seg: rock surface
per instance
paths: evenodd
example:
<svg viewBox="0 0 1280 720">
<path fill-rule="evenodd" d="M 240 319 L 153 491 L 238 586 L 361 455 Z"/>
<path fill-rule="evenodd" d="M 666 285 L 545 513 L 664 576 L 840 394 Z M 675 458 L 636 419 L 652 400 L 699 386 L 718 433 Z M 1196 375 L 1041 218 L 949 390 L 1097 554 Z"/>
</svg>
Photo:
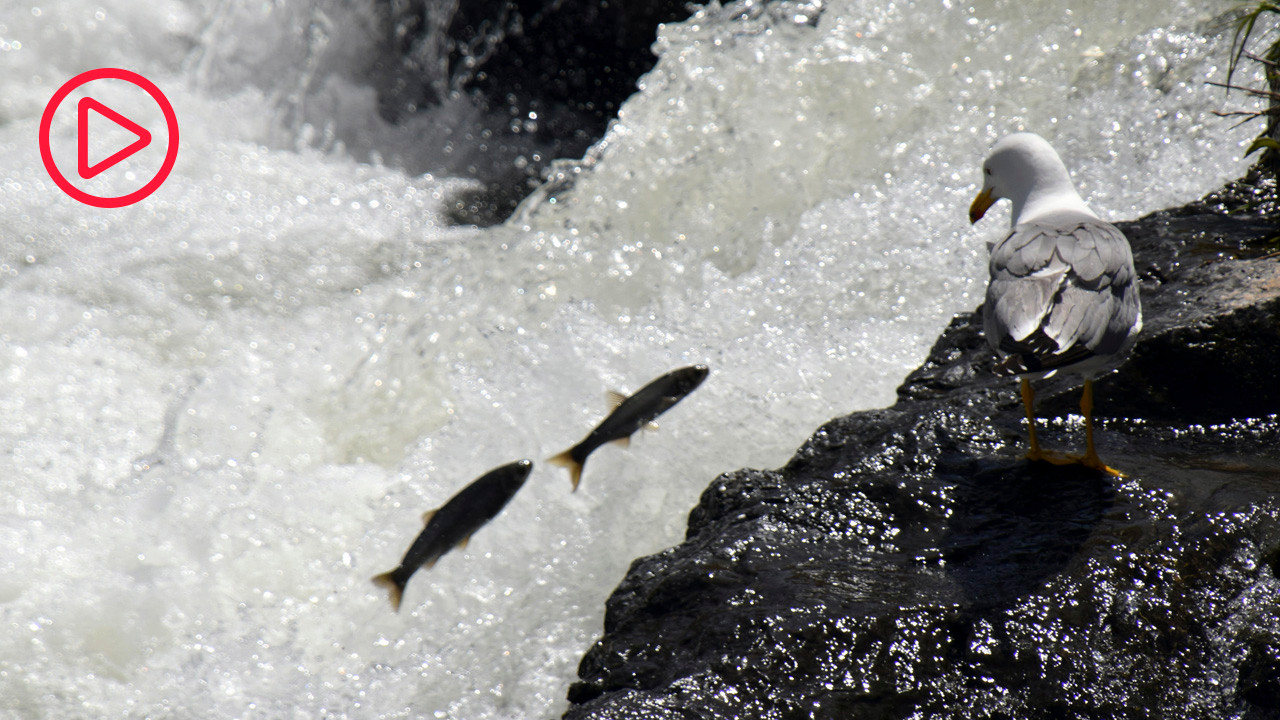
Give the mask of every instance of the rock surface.
<svg viewBox="0 0 1280 720">
<path fill-rule="evenodd" d="M 659 24 L 687 19 L 699 3 L 686 0 L 466 0 L 402 0 L 387 5 L 381 22 L 387 50 L 374 69 L 381 113 L 387 121 L 398 122 L 423 109 L 437 106 L 452 96 L 465 97 L 477 108 L 463 143 L 486 147 L 486 156 L 456 170 L 482 181 L 485 187 L 460 199 L 452 215 L 456 222 L 486 224 L 501 222 L 540 181 L 542 172 L 554 158 L 580 158 L 591 144 L 599 140 L 624 100 L 635 92 L 637 79 L 655 65 L 657 59 L 651 50 Z"/>
<path fill-rule="evenodd" d="M 781 470 L 740 470 L 715 479 L 691 513 L 685 543 L 636 562 L 608 602 L 603 638 L 583 657 L 566 720 L 617 718 L 1280 718 L 1280 302 L 1275 199 L 1238 184 L 1190 206 L 1125 224 L 1142 278 L 1145 329 L 1127 364 L 1096 382 L 1099 453 L 1128 477 L 1024 461 L 1025 424 L 1014 384 L 990 374 L 994 359 L 982 336 L 980 311 L 957 316 L 888 409 L 861 412 L 826 423 Z M 1077 378 L 1067 376 L 1038 384 L 1042 443 L 1052 449 L 1083 452 Z"/>
</svg>

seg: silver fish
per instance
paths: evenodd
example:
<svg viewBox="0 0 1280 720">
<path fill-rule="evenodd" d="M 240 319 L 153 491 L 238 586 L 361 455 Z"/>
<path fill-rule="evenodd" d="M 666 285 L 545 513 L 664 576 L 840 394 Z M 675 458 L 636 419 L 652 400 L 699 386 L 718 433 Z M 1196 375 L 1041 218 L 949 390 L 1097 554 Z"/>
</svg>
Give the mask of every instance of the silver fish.
<svg viewBox="0 0 1280 720">
<path fill-rule="evenodd" d="M 439 508 L 424 515 L 425 527 L 406 553 L 399 566 L 391 571 L 372 578 L 375 584 L 388 590 L 392 607 L 398 612 L 405 586 L 410 577 L 421 567 L 431 568 L 440 557 L 455 547 L 465 547 L 472 534 L 498 514 L 522 486 L 531 472 L 533 464 L 530 460 L 524 459 L 494 469 L 474 481 Z"/>
<path fill-rule="evenodd" d="M 574 492 L 580 483 L 583 467 L 588 456 L 600 446 L 610 442 L 628 442 L 632 434 L 672 407 L 699 386 L 708 375 L 710 369 L 705 365 L 694 365 L 672 371 L 656 379 L 628 398 L 617 393 L 611 394 L 616 404 L 615 408 L 581 443 L 547 460 L 552 463 L 569 469 Z"/>
</svg>

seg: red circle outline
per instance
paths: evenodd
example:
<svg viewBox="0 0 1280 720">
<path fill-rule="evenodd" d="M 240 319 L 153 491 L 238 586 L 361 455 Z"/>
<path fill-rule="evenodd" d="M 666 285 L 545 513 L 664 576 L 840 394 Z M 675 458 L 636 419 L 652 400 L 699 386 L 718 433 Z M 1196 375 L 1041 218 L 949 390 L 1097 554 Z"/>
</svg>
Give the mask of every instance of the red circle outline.
<svg viewBox="0 0 1280 720">
<path fill-rule="evenodd" d="M 118 68 L 99 68 L 79 74 L 60 87 L 48 103 L 42 116 L 39 131 L 39 143 L 42 160 L 52 179 L 69 196 L 87 205 L 102 208 L 117 208 L 133 204 L 152 194 L 167 178 L 176 161 L 179 130 L 175 113 L 169 101 L 154 83 L 134 72 Z M 49 139 L 53 117 L 63 100 L 74 90 L 87 83 L 98 79 L 116 79 L 131 83 L 148 93 L 159 106 L 164 115 L 168 131 L 168 145 L 164 162 L 155 176 L 142 188 L 122 196 L 112 197 L 102 197 L 83 192 L 64 177 L 53 160 Z"/>
</svg>

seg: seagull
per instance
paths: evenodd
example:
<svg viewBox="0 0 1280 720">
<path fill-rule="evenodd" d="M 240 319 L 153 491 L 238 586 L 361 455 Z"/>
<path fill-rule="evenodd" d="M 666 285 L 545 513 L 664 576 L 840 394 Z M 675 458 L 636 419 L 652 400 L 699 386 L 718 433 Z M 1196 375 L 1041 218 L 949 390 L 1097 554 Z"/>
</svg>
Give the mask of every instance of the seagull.
<svg viewBox="0 0 1280 720">
<path fill-rule="evenodd" d="M 984 333 L 999 359 L 994 369 L 997 375 L 1018 377 L 1029 428 L 1029 459 L 1063 464 L 1076 463 L 1114 475 L 1121 474 L 1105 465 L 1096 454 L 1093 432 L 1093 379 L 1097 373 L 1116 367 L 1134 343 L 1142 325 L 1138 283 L 1130 246 L 1122 231 L 1096 216 L 1079 196 L 1059 155 L 1045 139 L 1033 133 L 1019 132 L 997 141 L 983 164 L 984 186 L 969 208 L 970 221 L 975 224 L 997 200 L 1008 199 L 1012 202 L 1011 232 L 992 247 L 989 264 L 990 277 L 984 305 Z M 1059 372 L 1080 374 L 1084 379 L 1080 408 L 1085 420 L 1087 448 L 1083 457 L 1061 457 L 1040 449 L 1036 434 L 1032 380 L 1050 377 Z"/>
</svg>

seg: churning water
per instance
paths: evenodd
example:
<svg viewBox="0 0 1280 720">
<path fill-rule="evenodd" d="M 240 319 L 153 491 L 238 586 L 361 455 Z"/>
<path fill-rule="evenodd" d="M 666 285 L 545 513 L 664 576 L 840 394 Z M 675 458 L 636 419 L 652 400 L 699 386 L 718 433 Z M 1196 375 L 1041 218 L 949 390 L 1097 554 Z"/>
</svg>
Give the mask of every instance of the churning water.
<svg viewBox="0 0 1280 720">
<path fill-rule="evenodd" d="M 505 225 L 486 229 L 447 227 L 444 211 L 472 180 L 416 174 L 452 154 L 482 153 L 483 138 L 465 138 L 466 104 L 443 107 L 399 128 L 382 123 L 369 79 L 349 70 L 375 48 L 372 1 L 3 0 L 0 16 L 0 512 L 0 717 L 442 717 L 471 720 L 557 716 L 580 656 L 600 632 L 604 602 L 632 559 L 681 541 L 686 512 L 717 473 L 743 466 L 777 467 L 818 424 L 838 414 L 885 404 L 952 314 L 978 304 L 986 246 L 1007 224 L 1006 208 L 972 230 L 965 219 L 986 147 L 1009 130 L 1035 129 L 1058 146 L 1087 198 L 1103 216 L 1121 220 L 1197 197 L 1243 170 L 1242 144 L 1251 133 L 1211 114 L 1238 102 L 1203 83 L 1223 79 L 1229 43 L 1210 22 L 1219 2 L 1055 0 L 777 3 L 716 6 L 658 34 L 659 63 L 588 158 L 568 164 Z M 42 167 L 36 141 L 40 114 L 55 89 L 78 72 L 104 66 L 134 69 L 157 83 L 174 104 L 183 134 L 176 170 L 158 193 L 130 208 L 96 211 L 61 194 Z M 712 366 L 708 382 L 626 450 L 609 446 L 593 455 L 576 495 L 564 471 L 540 463 L 522 493 L 468 545 L 412 579 L 398 616 L 368 578 L 393 567 L 420 528 L 419 516 L 487 469 L 524 456 L 538 461 L 571 445 L 603 416 L 606 389 L 633 390 L 660 373 L 696 361 Z"/>
</svg>

